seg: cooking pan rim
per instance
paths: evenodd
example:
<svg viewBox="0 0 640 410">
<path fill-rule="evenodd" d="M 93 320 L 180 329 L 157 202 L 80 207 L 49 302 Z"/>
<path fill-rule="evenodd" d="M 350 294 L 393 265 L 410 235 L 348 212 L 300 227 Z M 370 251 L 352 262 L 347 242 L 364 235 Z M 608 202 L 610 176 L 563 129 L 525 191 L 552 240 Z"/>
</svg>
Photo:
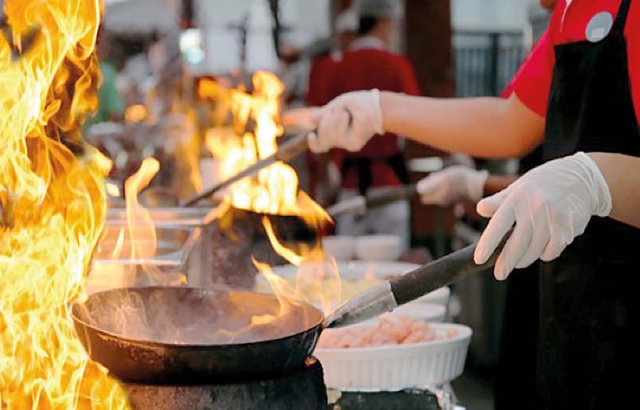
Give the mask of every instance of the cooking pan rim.
<svg viewBox="0 0 640 410">
<path fill-rule="evenodd" d="M 255 292 L 231 289 L 223 287 L 202 288 L 198 287 L 156 286 L 140 286 L 138 287 L 127 287 L 110 289 L 94 293 L 88 296 L 84 302 L 73 301 L 68 304 L 68 310 L 72 320 L 102 336 L 113 338 L 123 342 L 146 347 L 157 347 L 171 349 L 187 350 L 200 349 L 210 349 L 227 348 L 231 346 L 238 347 L 248 347 L 259 344 L 283 341 L 294 337 L 312 332 L 318 328 L 324 328 L 325 315 L 320 309 L 306 302 L 300 300 L 294 299 L 296 303 L 302 304 L 319 314 L 319 320 L 303 329 L 281 337 L 270 339 L 263 339 L 250 342 L 238 343 L 216 344 L 176 344 L 147 340 L 129 338 L 116 333 L 110 332 L 90 324 L 78 317 L 74 312 L 73 307 L 83 305 L 94 295 L 109 293 L 117 291 L 137 289 L 184 289 L 209 292 L 214 290 L 249 294 L 276 299 L 278 298 L 274 295 Z"/>
</svg>

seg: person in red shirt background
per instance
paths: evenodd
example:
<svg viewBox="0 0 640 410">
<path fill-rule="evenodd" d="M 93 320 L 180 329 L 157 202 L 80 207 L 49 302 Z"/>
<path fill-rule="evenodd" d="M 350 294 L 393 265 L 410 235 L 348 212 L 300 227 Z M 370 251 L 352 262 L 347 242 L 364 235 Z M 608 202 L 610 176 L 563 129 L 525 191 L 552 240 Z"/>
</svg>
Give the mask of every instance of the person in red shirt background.
<svg viewBox="0 0 640 410">
<path fill-rule="evenodd" d="M 305 104 L 310 107 L 317 106 L 322 106 L 328 103 L 332 98 L 329 92 L 329 86 L 336 67 L 341 60 L 344 53 L 348 51 L 351 45 L 357 36 L 358 26 L 358 18 L 354 10 L 349 9 L 342 12 L 337 16 L 335 22 L 336 46 L 329 52 L 314 59 L 311 64 L 309 75 L 307 91 L 305 98 Z"/>
<path fill-rule="evenodd" d="M 419 87 L 411 63 L 403 56 L 390 51 L 399 13 L 397 0 L 363 0 L 358 3 L 357 10 L 359 18 L 359 37 L 353 42 L 336 67 L 329 86 L 329 96 L 332 98 L 351 91 L 377 89 L 412 95 L 419 95 Z M 333 159 L 340 167 L 343 188 L 339 199 L 344 200 L 357 195 L 363 195 L 371 190 L 408 183 L 408 176 L 400 140 L 394 132 L 375 136 L 358 152 L 336 151 L 333 155 Z M 410 229 L 409 225 L 410 209 L 408 202 L 399 202 L 368 212 L 365 216 L 345 215 L 337 219 L 337 233 L 349 235 L 378 234 L 393 234 L 401 237 L 405 246 L 409 245 Z"/>
<path fill-rule="evenodd" d="M 305 105 L 312 107 L 323 106 L 331 100 L 330 85 L 334 72 L 344 53 L 348 51 L 349 47 L 356 38 L 358 29 L 358 18 L 354 10 L 349 9 L 340 13 L 335 19 L 335 46 L 330 52 L 315 58 L 311 64 L 308 81 L 307 93 L 305 97 Z M 316 155 L 310 152 L 307 155 L 307 163 L 309 178 L 309 191 L 320 203 L 325 204 L 330 201 L 333 194 L 333 183 L 329 181 L 329 156 L 325 154 Z"/>
<path fill-rule="evenodd" d="M 395 132 L 440 149 L 489 158 L 521 157 L 542 143 L 544 164 L 531 170 L 506 189 L 477 203 L 478 213 L 491 219 L 476 248 L 475 261 L 484 264 L 506 235 L 513 229 L 493 269 L 497 279 L 505 279 L 514 268 L 522 269 L 541 259 L 538 341 L 537 398 L 522 397 L 527 408 L 552 409 L 585 409 L 624 408 L 636 383 L 632 375 L 640 358 L 635 331 L 640 324 L 640 306 L 636 290 L 640 287 L 640 261 L 636 255 L 640 240 L 640 131 L 640 2 L 628 0 L 560 0 L 554 11 L 549 28 L 514 81 L 514 93 L 508 98 L 437 99 L 411 97 L 387 92 L 361 91 L 339 96 L 311 117 L 318 130 L 309 144 L 316 153 L 338 146 L 356 152 L 374 135 L 386 131 Z"/>
</svg>

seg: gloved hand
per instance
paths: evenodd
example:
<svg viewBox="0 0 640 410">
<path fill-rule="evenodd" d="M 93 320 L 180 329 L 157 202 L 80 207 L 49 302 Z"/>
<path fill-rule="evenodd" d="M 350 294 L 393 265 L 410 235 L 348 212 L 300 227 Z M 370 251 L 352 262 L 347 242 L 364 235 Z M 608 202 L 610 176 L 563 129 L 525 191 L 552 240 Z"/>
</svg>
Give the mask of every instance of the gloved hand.
<svg viewBox="0 0 640 410">
<path fill-rule="evenodd" d="M 453 166 L 432 174 L 418 182 L 417 186 L 417 190 L 424 204 L 449 205 L 455 203 L 468 202 L 477 203 L 482 197 L 485 183 L 488 177 L 488 171 L 480 171 L 463 166 Z"/>
<path fill-rule="evenodd" d="M 562 252 L 575 238 L 583 233 L 592 216 L 606 217 L 611 213 L 612 201 L 608 185 L 596 164 L 589 156 L 581 152 L 574 155 L 549 162 L 530 171 L 506 189 L 478 203 L 477 210 L 480 215 L 492 218 L 477 245 L 474 257 L 475 262 L 479 264 L 486 262 L 492 254 L 507 232 L 515 225 L 513 232 L 498 259 L 494 271 L 495 277 L 500 280 L 505 279 L 514 268 L 525 268 L 537 260 L 550 261 L 558 257 Z"/>
<path fill-rule="evenodd" d="M 380 92 L 376 89 L 352 92 L 344 94 L 336 98 L 325 106 L 311 115 L 310 119 L 316 129 L 316 133 L 310 136 L 309 144 L 311 151 L 318 153 L 326 152 L 332 148 L 343 148 L 349 151 L 356 152 L 363 148 L 373 135 L 384 133 L 382 116 L 380 104 Z"/>
</svg>

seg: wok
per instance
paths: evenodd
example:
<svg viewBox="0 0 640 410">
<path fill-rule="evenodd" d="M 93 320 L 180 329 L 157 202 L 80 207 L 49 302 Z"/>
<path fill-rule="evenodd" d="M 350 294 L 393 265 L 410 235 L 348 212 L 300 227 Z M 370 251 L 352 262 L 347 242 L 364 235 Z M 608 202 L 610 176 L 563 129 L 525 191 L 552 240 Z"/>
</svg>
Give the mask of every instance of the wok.
<svg viewBox="0 0 640 410">
<path fill-rule="evenodd" d="M 279 374 L 301 367 L 314 348 L 320 333 L 323 316 L 319 310 L 309 305 L 296 302 L 287 313 L 268 325 L 249 327 L 252 316 L 277 315 L 281 305 L 275 296 L 229 290 L 168 287 L 144 287 L 116 289 L 93 294 L 83 303 L 72 303 L 71 312 L 77 335 L 92 359 L 102 364 L 117 378 L 125 382 L 181 385 L 186 384 L 229 381 L 235 378 L 250 379 L 255 375 Z"/>
<path fill-rule="evenodd" d="M 282 305 L 275 296 L 256 293 L 219 289 L 155 287 L 119 289 L 93 294 L 85 302 L 71 304 L 71 313 L 77 333 L 92 359 L 106 366 L 114 376 L 125 382 L 163 384 L 188 384 L 221 381 L 284 373 L 304 366 L 305 360 L 313 351 L 323 328 L 346 326 L 377 316 L 439 288 L 453 283 L 469 275 L 486 270 L 494 264 L 502 245 L 486 264 L 476 265 L 473 261 L 474 244 L 384 283 L 347 302 L 325 319 L 321 311 L 309 304 L 286 298 L 286 309 L 280 311 Z M 257 316 L 263 325 L 249 326 Z M 273 321 L 266 320 L 268 315 L 277 316 Z"/>
</svg>

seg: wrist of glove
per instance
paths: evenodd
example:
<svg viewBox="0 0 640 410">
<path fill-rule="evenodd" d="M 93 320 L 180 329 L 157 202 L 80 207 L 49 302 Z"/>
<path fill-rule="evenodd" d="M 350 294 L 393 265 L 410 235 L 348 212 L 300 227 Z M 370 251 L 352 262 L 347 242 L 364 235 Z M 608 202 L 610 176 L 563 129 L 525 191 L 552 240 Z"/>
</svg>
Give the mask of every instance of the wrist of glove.
<svg viewBox="0 0 640 410">
<path fill-rule="evenodd" d="M 361 150 L 373 135 L 384 133 L 379 90 L 374 90 L 352 92 L 341 95 L 322 108 L 311 115 L 310 120 L 316 131 L 309 137 L 309 146 L 311 151 L 318 153 L 326 152 L 332 148 L 342 148 L 353 152 Z"/>
<path fill-rule="evenodd" d="M 514 268 L 525 268 L 537 260 L 550 261 L 558 257 L 566 247 L 572 243 L 575 238 L 583 233 L 592 216 L 606 217 L 610 214 L 612 207 L 611 195 L 607 183 L 595 162 L 587 155 L 581 152 L 574 155 L 552 161 L 530 171 L 509 187 L 497 194 L 487 198 L 478 203 L 477 210 L 480 215 L 491 219 L 476 248 L 474 259 L 479 264 L 487 261 L 508 231 L 514 227 L 513 232 L 496 262 L 494 273 L 497 279 L 505 279 Z"/>
<path fill-rule="evenodd" d="M 429 205 L 447 205 L 465 202 L 477 202 L 482 198 L 486 181 L 488 177 L 488 171 L 480 171 L 470 168 L 462 166 L 453 166 L 442 171 L 432 174 L 418 182 L 417 189 L 423 203 Z"/>
</svg>

